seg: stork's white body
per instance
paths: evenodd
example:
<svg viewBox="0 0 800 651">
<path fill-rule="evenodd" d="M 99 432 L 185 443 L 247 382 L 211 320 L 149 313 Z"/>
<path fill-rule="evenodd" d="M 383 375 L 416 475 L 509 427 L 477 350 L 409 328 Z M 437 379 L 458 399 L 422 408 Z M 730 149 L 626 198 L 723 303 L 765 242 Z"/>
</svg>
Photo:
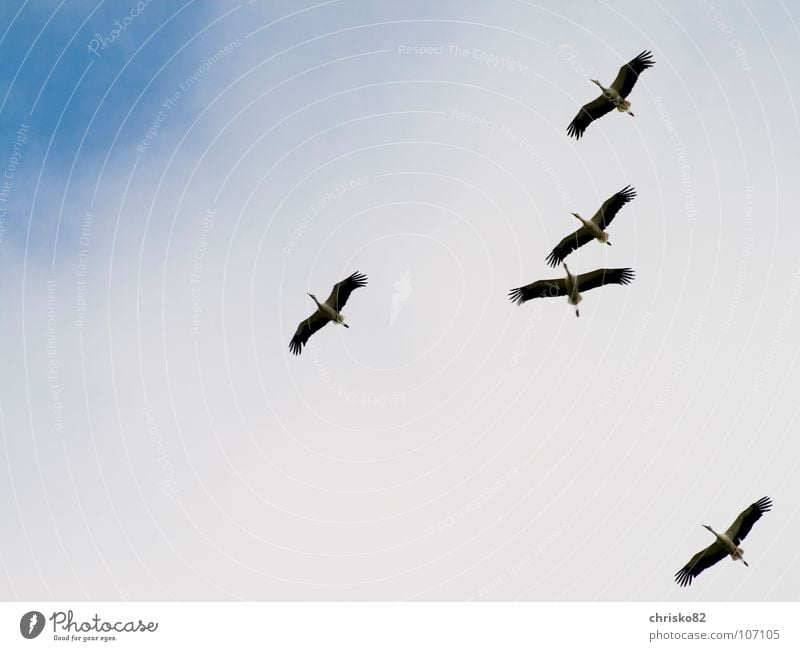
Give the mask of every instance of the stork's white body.
<svg viewBox="0 0 800 651">
<path fill-rule="evenodd" d="M 718 542 L 722 547 L 731 557 L 735 561 L 740 560 L 747 566 L 749 565 L 743 558 L 744 550 L 736 545 L 726 534 L 722 534 L 717 532 L 707 525 L 702 525 L 706 528 L 713 534 L 714 534 Z"/>
<path fill-rule="evenodd" d="M 613 103 L 617 110 L 621 112 L 625 112 L 633 116 L 633 114 L 630 110 L 630 102 L 624 99 L 617 90 L 612 87 L 607 88 L 603 86 L 596 80 L 591 80 L 600 88 L 606 98 Z"/>
<path fill-rule="evenodd" d="M 605 231 L 592 220 L 584 220 L 578 213 L 572 213 L 583 225 L 588 231 L 598 242 L 608 244 L 609 234 Z"/>
<path fill-rule="evenodd" d="M 582 301 L 582 297 L 579 292 L 578 284 L 575 276 L 569 272 L 567 265 L 563 264 L 566 272 L 566 283 L 568 304 L 576 307 L 576 316 L 579 316 L 579 312 L 577 305 Z"/>
<path fill-rule="evenodd" d="M 313 294 L 308 294 L 314 301 L 322 313 L 334 323 L 344 325 L 345 327 L 349 327 L 344 323 L 345 319 L 344 315 L 336 310 L 326 302 L 320 303 Z"/>
</svg>

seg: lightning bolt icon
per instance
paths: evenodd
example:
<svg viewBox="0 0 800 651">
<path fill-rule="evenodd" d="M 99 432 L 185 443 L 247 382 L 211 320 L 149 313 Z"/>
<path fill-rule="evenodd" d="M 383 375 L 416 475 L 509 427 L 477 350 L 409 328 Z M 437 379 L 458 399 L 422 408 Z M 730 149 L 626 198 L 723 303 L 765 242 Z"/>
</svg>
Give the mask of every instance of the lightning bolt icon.
<svg viewBox="0 0 800 651">
<path fill-rule="evenodd" d="M 37 614 L 33 613 L 29 621 L 29 633 L 31 633 L 36 625 L 38 620 Z"/>
</svg>

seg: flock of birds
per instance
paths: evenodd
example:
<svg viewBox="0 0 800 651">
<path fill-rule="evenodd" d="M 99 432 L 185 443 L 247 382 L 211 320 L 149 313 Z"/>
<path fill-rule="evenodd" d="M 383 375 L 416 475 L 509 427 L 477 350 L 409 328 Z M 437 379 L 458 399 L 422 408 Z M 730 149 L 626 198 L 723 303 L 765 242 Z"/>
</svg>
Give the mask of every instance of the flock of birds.
<svg viewBox="0 0 800 651">
<path fill-rule="evenodd" d="M 536 298 L 566 296 L 568 304 L 575 307 L 576 316 L 580 316 L 578 306 L 582 299 L 581 293 L 609 284 L 627 285 L 634 279 L 634 271 L 629 268 L 598 269 L 575 276 L 571 273 L 565 262 L 566 257 L 580 247 L 594 240 L 602 244 L 610 245 L 607 229 L 621 208 L 636 197 L 636 190 L 627 185 L 604 202 L 591 219 L 586 220 L 577 213 L 570 213 L 582 223 L 579 228 L 562 239 L 547 256 L 546 261 L 552 268 L 562 264 L 566 275 L 562 278 L 540 280 L 511 290 L 508 297 L 519 305 Z M 743 551 L 738 545 L 750 531 L 754 523 L 773 506 L 769 497 L 764 497 L 743 510 L 725 533 L 717 533 L 709 525 L 702 525 L 716 537 L 713 543 L 693 556 L 686 565 L 675 574 L 675 580 L 679 586 L 688 586 L 697 575 L 727 556 L 744 563 Z M 590 80 L 600 88 L 601 93 L 597 98 L 583 106 L 567 128 L 567 135 L 580 139 L 589 125 L 595 120 L 616 109 L 633 117 L 627 98 L 641 73 L 655 64 L 650 51 L 644 51 L 621 67 L 616 77 L 608 88 L 595 79 Z M 300 323 L 289 345 L 290 352 L 299 355 L 311 336 L 330 322 L 348 327 L 342 310 L 353 291 L 367 285 L 367 276 L 357 272 L 335 284 L 328 298 L 321 304 L 313 294 L 309 294 L 317 307 L 316 311 Z"/>
</svg>

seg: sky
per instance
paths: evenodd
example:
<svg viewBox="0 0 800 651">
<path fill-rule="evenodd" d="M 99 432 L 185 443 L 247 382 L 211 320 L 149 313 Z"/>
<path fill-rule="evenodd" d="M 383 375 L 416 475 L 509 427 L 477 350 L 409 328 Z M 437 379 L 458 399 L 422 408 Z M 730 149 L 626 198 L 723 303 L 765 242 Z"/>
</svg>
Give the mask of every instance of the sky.
<svg viewBox="0 0 800 651">
<path fill-rule="evenodd" d="M 0 265 L 2 373 L 0 377 L 0 600 L 795 601 L 799 593 L 800 483 L 797 326 L 800 314 L 798 69 L 800 10 L 786 2 L 536 2 L 196 1 L 53 2 L 8 0 L 0 15 Z M 638 193 L 609 226 L 611 247 L 590 243 L 567 258 L 572 271 L 631 266 L 635 282 L 586 292 L 578 319 L 563 297 L 511 304 L 510 288 L 564 274 L 544 263 L 551 248 L 610 196 L 630 183 Z M 712 540 L 703 523 L 723 531 L 743 508 L 767 494 L 775 503 L 742 544 L 749 567 L 726 559 L 680 589 L 672 575 Z M 615 112 L 592 124 L 579 142 L 565 135 L 572 117 L 625 62 L 650 49 L 656 62 L 629 95 L 635 118 Z M 328 325 L 295 357 L 287 347 L 295 329 L 334 284 L 357 270 L 370 278 L 346 303 L 347 329 Z"/>
</svg>

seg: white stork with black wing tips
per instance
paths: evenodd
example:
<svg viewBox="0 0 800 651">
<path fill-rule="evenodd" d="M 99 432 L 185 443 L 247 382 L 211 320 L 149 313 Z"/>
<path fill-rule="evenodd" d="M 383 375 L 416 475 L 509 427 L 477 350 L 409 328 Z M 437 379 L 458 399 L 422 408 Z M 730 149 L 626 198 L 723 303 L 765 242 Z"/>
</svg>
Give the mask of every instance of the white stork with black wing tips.
<svg viewBox="0 0 800 651">
<path fill-rule="evenodd" d="M 566 278 L 539 280 L 525 286 L 513 289 L 509 293 L 510 299 L 520 305 L 529 300 L 542 297 L 550 297 L 567 296 L 569 304 L 575 306 L 576 316 L 580 316 L 577 306 L 582 300 L 580 292 L 587 291 L 608 284 L 628 284 L 634 279 L 634 272 L 631 268 L 611 269 L 599 269 L 576 276 L 570 273 L 565 263 Z"/>
<path fill-rule="evenodd" d="M 306 319 L 299 324 L 295 333 L 289 344 L 289 348 L 293 354 L 299 355 L 303 347 L 312 335 L 328 323 L 333 322 L 349 328 L 344 322 L 345 318 L 341 311 L 352 292 L 357 288 L 364 287 L 367 283 L 366 275 L 356 272 L 344 280 L 334 285 L 331 293 L 324 303 L 320 303 L 313 294 L 308 294 L 315 302 L 318 309 Z"/>
<path fill-rule="evenodd" d="M 693 579 L 706 569 L 730 555 L 733 560 L 740 560 L 748 567 L 748 563 L 743 559 L 743 549 L 737 546 L 747 535 L 763 514 L 771 509 L 772 505 L 771 499 L 765 496 L 742 511 L 734 522 L 723 535 L 717 532 L 707 525 L 702 525 L 715 535 L 716 539 L 713 543 L 693 556 L 691 560 L 680 570 L 675 575 L 675 581 L 681 586 L 691 585 Z"/>
<path fill-rule="evenodd" d="M 594 239 L 601 243 L 611 244 L 608 240 L 608 234 L 605 230 L 622 207 L 636 196 L 636 190 L 629 185 L 604 202 L 600 208 L 589 221 L 584 220 L 578 213 L 571 213 L 583 224 L 578 230 L 563 238 L 546 259 L 549 265 L 554 267 L 563 262 L 567 255 Z"/>
<path fill-rule="evenodd" d="M 619 112 L 625 112 L 632 116 L 634 115 L 630 110 L 630 102 L 625 99 L 633 88 L 640 73 L 655 64 L 650 51 L 644 51 L 635 58 L 621 67 L 617 76 L 609 88 L 604 87 L 595 79 L 590 80 L 601 89 L 602 94 L 591 102 L 583 106 L 568 127 L 567 134 L 579 140 L 590 123 L 616 108 Z"/>
</svg>

